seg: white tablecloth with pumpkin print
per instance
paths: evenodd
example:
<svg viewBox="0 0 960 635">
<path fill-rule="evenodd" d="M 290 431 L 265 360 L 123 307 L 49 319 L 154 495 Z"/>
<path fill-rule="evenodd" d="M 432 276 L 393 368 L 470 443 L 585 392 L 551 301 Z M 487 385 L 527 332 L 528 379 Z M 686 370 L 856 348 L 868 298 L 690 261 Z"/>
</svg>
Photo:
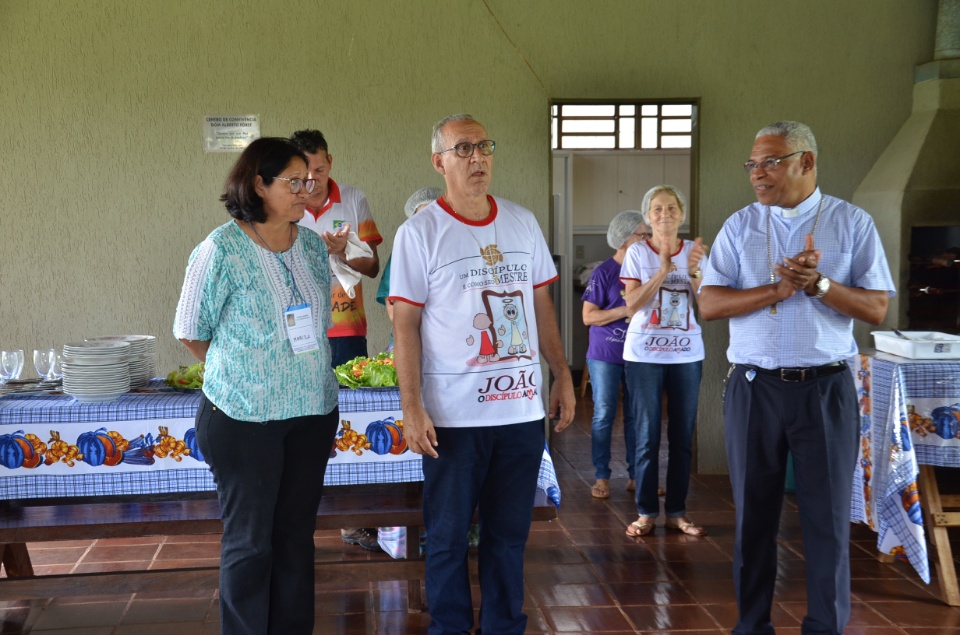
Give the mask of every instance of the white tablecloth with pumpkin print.
<svg viewBox="0 0 960 635">
<path fill-rule="evenodd" d="M 194 418 L 202 396 L 199 391 L 180 392 L 169 389 L 157 378 L 142 390 L 123 395 L 115 401 L 102 403 L 81 403 L 65 394 L 12 395 L 0 398 L 0 499 L 18 499 L 215 491 L 213 478 L 195 441 Z M 421 457 L 409 451 L 403 438 L 399 391 L 395 388 L 343 389 L 339 390 L 340 426 L 333 448 L 316 448 L 330 455 L 324 481 L 326 485 L 411 482 L 423 480 Z M 545 450 L 538 484 L 559 507 L 560 496 L 553 464 Z"/>
</svg>

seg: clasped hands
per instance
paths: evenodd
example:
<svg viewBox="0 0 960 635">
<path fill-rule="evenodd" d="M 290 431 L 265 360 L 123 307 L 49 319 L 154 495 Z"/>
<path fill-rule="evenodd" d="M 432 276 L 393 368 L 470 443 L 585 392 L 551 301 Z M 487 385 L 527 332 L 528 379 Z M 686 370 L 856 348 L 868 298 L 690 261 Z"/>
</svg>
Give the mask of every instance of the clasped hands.
<svg viewBox="0 0 960 635">
<path fill-rule="evenodd" d="M 348 241 L 348 235 L 351 228 L 349 223 L 342 226 L 339 230 L 333 233 L 329 232 L 325 232 L 320 236 L 326 244 L 328 248 L 329 255 L 337 256 L 344 260 L 346 248 Z"/>
<path fill-rule="evenodd" d="M 803 291 L 808 295 L 816 295 L 817 291 L 816 285 L 820 277 L 817 267 L 821 258 L 820 250 L 815 249 L 813 235 L 809 233 L 805 239 L 805 250 L 792 258 L 784 258 L 784 264 L 775 264 L 774 271 L 780 278 L 776 285 L 777 296 L 783 300 L 791 297 L 799 291 Z"/>
</svg>

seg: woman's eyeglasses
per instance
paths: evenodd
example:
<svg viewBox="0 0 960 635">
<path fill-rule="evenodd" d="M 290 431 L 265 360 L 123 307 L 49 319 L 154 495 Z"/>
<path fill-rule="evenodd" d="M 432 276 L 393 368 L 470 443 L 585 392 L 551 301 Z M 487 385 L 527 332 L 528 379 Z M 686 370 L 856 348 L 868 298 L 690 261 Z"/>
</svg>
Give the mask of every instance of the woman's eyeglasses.
<svg viewBox="0 0 960 635">
<path fill-rule="evenodd" d="M 292 194 L 296 194 L 300 192 L 301 189 L 305 189 L 308 194 L 313 192 L 317 180 L 312 178 L 304 179 L 297 177 L 290 178 L 277 176 L 275 179 L 287 181 Z"/>
</svg>

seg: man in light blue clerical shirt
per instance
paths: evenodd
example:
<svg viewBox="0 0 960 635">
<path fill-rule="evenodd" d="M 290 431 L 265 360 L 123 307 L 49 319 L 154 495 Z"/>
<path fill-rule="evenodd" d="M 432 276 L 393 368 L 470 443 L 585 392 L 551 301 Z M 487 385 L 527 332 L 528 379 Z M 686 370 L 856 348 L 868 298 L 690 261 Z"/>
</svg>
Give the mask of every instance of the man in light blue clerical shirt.
<svg viewBox="0 0 960 635">
<path fill-rule="evenodd" d="M 788 451 L 794 458 L 796 491 L 804 537 L 808 606 L 801 633 L 841 635 L 850 615 L 849 529 L 851 492 L 858 439 L 858 399 L 846 360 L 858 353 L 853 334 L 854 319 L 877 325 L 884 320 L 894 287 L 884 251 L 871 217 L 863 209 L 821 192 L 817 185 L 817 143 L 808 125 L 784 120 L 759 130 L 745 168 L 758 201 L 734 213 L 724 224 L 705 268 L 699 301 L 703 319 L 730 318 L 729 372 L 725 390 L 724 411 L 727 453 L 736 511 L 734 578 L 739 615 L 734 635 L 772 635 L 771 608 L 777 569 L 777 539 Z"/>
</svg>

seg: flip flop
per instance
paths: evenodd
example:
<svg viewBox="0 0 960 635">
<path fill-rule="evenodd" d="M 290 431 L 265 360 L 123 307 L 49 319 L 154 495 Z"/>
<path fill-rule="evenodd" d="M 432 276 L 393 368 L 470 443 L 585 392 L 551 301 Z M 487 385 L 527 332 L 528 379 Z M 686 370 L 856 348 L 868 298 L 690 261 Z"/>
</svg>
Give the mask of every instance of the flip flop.
<svg viewBox="0 0 960 635">
<path fill-rule="evenodd" d="M 609 481 L 605 479 L 598 479 L 591 489 L 591 493 L 594 498 L 603 499 L 609 498 L 610 492 L 609 485 Z"/>
<path fill-rule="evenodd" d="M 665 527 L 669 529 L 673 529 L 694 537 L 702 537 L 707 535 L 707 531 L 704 527 L 696 525 L 686 518 L 682 517 L 673 521 L 668 518 L 665 522 Z"/>
<path fill-rule="evenodd" d="M 651 533 L 655 527 L 654 522 L 655 519 L 650 517 L 640 516 L 637 521 L 632 522 L 628 525 L 625 534 L 630 537 L 640 537 L 645 536 Z"/>
</svg>

